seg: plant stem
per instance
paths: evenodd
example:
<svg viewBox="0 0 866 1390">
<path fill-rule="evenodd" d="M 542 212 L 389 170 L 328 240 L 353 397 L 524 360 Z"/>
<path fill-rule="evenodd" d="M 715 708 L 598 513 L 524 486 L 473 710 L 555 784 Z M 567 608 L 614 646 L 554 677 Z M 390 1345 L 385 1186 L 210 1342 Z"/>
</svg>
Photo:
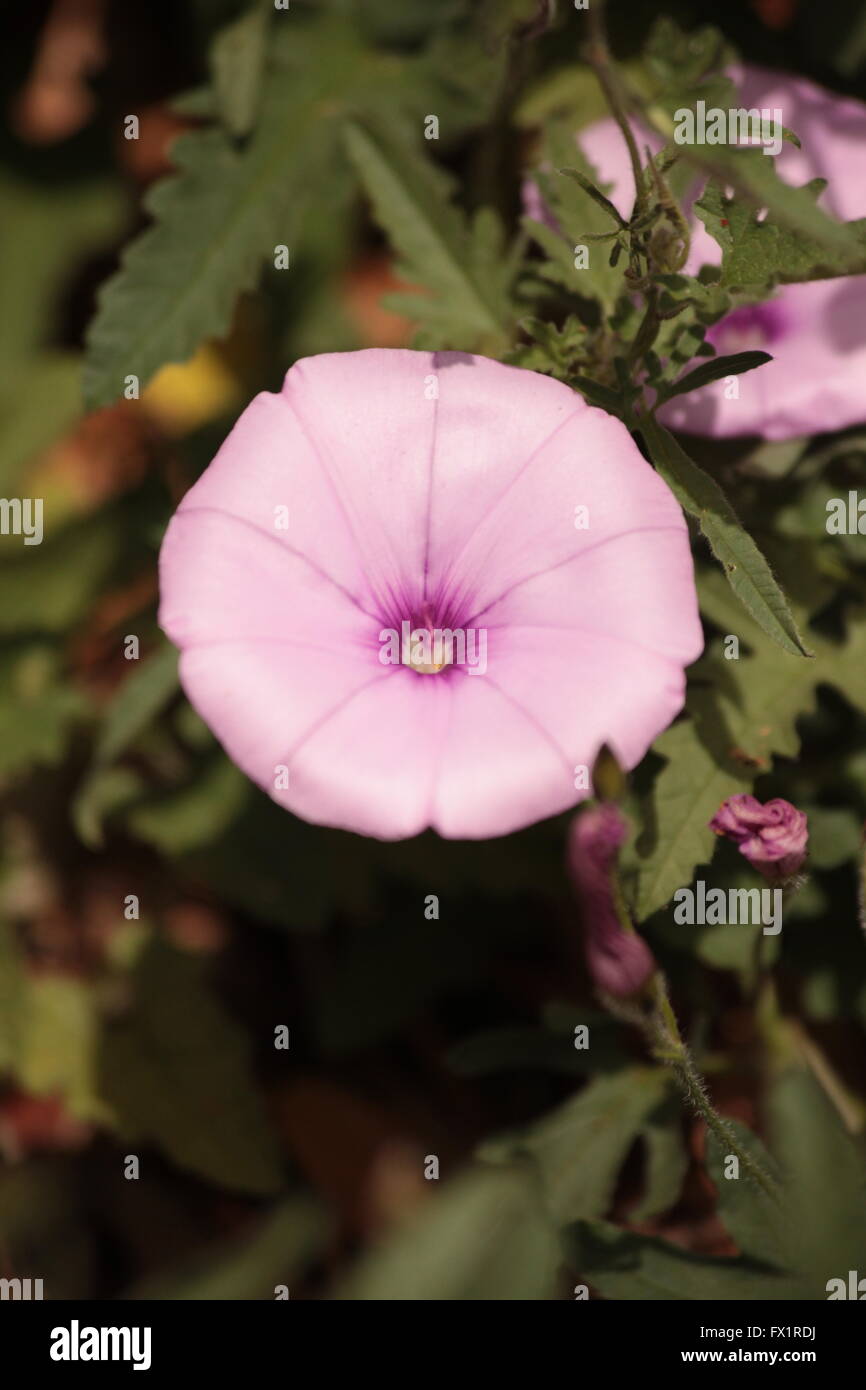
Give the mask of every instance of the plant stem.
<svg viewBox="0 0 866 1390">
<path fill-rule="evenodd" d="M 652 985 L 657 1009 L 657 1018 L 648 1020 L 648 1031 L 653 1043 L 656 1057 L 670 1066 L 676 1080 L 689 1104 L 701 1115 L 709 1129 L 724 1148 L 737 1157 L 742 1168 L 771 1200 L 778 1203 L 782 1196 L 775 1181 L 740 1144 L 734 1131 L 711 1105 L 706 1086 L 682 1037 L 669 997 L 664 977 L 657 972 Z"/>
<path fill-rule="evenodd" d="M 590 31 L 590 39 L 586 49 L 586 57 L 594 71 L 615 119 L 626 141 L 635 184 L 637 210 L 643 211 L 646 198 L 646 189 L 638 147 L 628 120 L 625 101 L 613 67 L 602 15 L 604 0 L 594 0 L 587 12 Z"/>
</svg>

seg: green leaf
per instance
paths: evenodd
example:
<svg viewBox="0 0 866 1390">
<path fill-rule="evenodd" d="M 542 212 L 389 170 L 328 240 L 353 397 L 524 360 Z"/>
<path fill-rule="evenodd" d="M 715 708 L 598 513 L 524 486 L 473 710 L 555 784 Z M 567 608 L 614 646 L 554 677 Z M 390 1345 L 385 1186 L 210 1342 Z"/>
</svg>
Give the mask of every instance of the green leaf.
<svg viewBox="0 0 866 1390">
<path fill-rule="evenodd" d="M 587 175 L 580 170 L 572 167 L 559 168 L 558 173 L 575 181 L 612 220 L 617 227 L 625 229 L 628 225 L 615 206 Z"/>
<path fill-rule="evenodd" d="M 247 145 L 239 150 L 222 130 L 211 128 L 185 133 L 173 146 L 171 159 L 179 172 L 155 184 L 144 203 L 154 223 L 127 248 L 120 269 L 100 291 L 97 314 L 88 331 L 84 386 L 85 401 L 91 409 L 110 404 L 123 392 L 125 376 L 136 375 L 142 387 L 165 363 L 186 361 L 204 339 L 223 337 L 228 329 L 238 294 L 253 287 L 266 256 L 273 256 L 276 244 L 294 245 L 308 161 L 324 156 L 321 133 L 313 128 L 310 104 L 304 101 L 303 88 L 284 73 L 281 84 L 268 83 L 262 94 L 261 120 Z"/>
<path fill-rule="evenodd" d="M 691 460 L 673 436 L 649 414 L 641 417 L 641 427 L 652 461 L 685 510 L 696 519 L 714 554 L 721 564 L 732 588 L 761 627 L 786 651 L 810 655 L 803 643 L 785 598 L 766 561 L 755 543 L 742 527 L 719 485 Z"/>
<path fill-rule="evenodd" d="M 788 1259 L 787 1238 L 792 1214 L 786 1205 L 774 1201 L 751 1179 L 746 1170 L 737 1166 L 737 1176 L 727 1176 L 727 1171 L 734 1171 L 734 1165 L 728 1162 L 731 1150 L 713 1134 L 707 1133 L 707 1169 L 718 1191 L 718 1215 L 742 1255 L 777 1268 L 785 1267 Z M 777 1167 L 758 1137 L 744 1125 L 726 1116 L 724 1123 L 733 1132 L 739 1146 L 755 1160 L 761 1169 L 778 1181 Z"/>
<path fill-rule="evenodd" d="M 28 355 L 5 371 L 0 390 L 0 485 L 4 496 L 28 494 L 22 475 L 23 467 L 56 440 L 79 417 L 81 408 L 81 363 L 78 354 L 51 350 Z M 46 529 L 50 528 L 51 520 L 50 506 L 46 504 Z"/>
<path fill-rule="evenodd" d="M 580 1274 L 606 1298 L 622 1301 L 759 1301 L 801 1297 L 800 1291 L 786 1276 L 757 1267 L 745 1260 L 699 1257 L 660 1239 L 636 1235 L 601 1221 L 580 1221 L 568 1233 L 571 1261 Z"/>
<path fill-rule="evenodd" d="M 781 179 L 775 169 L 776 160 L 761 149 L 732 145 L 714 145 L 695 143 L 675 144 L 681 159 L 711 175 L 720 186 L 733 186 L 740 201 L 756 209 L 766 209 L 772 221 L 825 248 L 835 263 L 847 262 L 851 272 L 862 259 L 863 249 L 856 231 L 834 220 L 816 206 L 813 190 L 792 187 Z M 708 107 L 735 108 L 742 103 L 727 73 L 734 56 L 719 31 L 707 28 L 686 33 L 666 18 L 658 22 L 648 44 L 647 55 L 656 89 L 644 107 L 647 117 L 668 142 L 672 141 L 679 114 L 702 99 Z"/>
<path fill-rule="evenodd" d="M 807 814 L 809 833 L 809 864 L 811 868 L 826 869 L 837 868 L 847 861 L 854 861 L 858 858 L 863 841 L 863 829 L 860 816 L 852 807 L 824 807 L 801 802 L 799 807 Z"/>
<path fill-rule="evenodd" d="M 616 416 L 621 417 L 623 406 L 622 398 L 619 393 L 582 375 L 571 375 L 568 383 L 583 394 L 589 403 L 599 407 Z"/>
<path fill-rule="evenodd" d="M 669 1095 L 649 1116 L 641 1134 L 646 1150 L 646 1160 L 644 1192 L 639 1203 L 629 1214 L 632 1221 L 643 1221 L 669 1210 L 678 1201 L 689 1165 L 689 1157 L 684 1140 L 682 1125 L 682 1106 L 678 1096 Z"/>
<path fill-rule="evenodd" d="M 212 44 L 209 58 L 217 105 L 223 123 L 233 136 L 243 137 L 251 131 L 255 123 L 264 71 L 268 19 L 274 12 L 272 6 L 268 9 L 258 0 L 253 7 L 219 31 Z"/>
<path fill-rule="evenodd" d="M 178 652 L 171 644 L 164 642 L 141 662 L 131 663 L 131 671 L 113 699 L 104 718 L 94 753 L 94 762 L 101 764 L 111 762 L 128 748 L 179 689 L 178 674 Z"/>
<path fill-rule="evenodd" d="M 538 1165 L 548 1206 L 557 1223 L 603 1214 L 610 1205 L 622 1162 L 650 1113 L 655 1109 L 671 1082 L 662 1068 L 632 1067 L 613 1075 L 596 1077 L 578 1095 L 519 1135 L 489 1142 L 481 1149 L 482 1157 L 502 1160 L 530 1155 Z"/>
<path fill-rule="evenodd" d="M 100 1061 L 101 1090 L 129 1141 L 155 1142 L 173 1162 L 222 1187 L 258 1195 L 271 1195 L 281 1187 L 281 1168 L 276 1143 L 250 1071 L 249 1048 L 246 1037 L 219 1004 L 200 960 L 157 942 L 144 950 L 133 976 L 134 996 L 131 1008 L 103 1031 Z"/>
<path fill-rule="evenodd" d="M 572 130 L 578 130 L 591 122 L 610 114 L 603 92 L 594 73 L 585 63 L 571 63 L 548 71 L 542 71 L 525 94 L 521 96 L 513 115 L 514 123 L 522 129 L 534 130 L 555 115 L 567 115 Z"/>
<path fill-rule="evenodd" d="M 71 183 L 28 180 L 5 171 L 0 174 L 0 293 L 4 309 L 0 326 L 0 355 L 6 391 L 6 375 L 14 364 L 19 365 L 56 340 L 56 306 L 76 268 L 89 256 L 108 247 L 121 230 L 125 214 L 125 200 L 118 182 L 86 179 Z"/>
<path fill-rule="evenodd" d="M 826 1280 L 837 1277 L 847 1278 L 848 1269 L 861 1267 L 866 1244 L 866 1160 L 861 1142 L 856 1142 L 845 1132 L 838 1114 L 812 1074 L 803 1067 L 790 1066 L 777 1078 L 770 1091 L 768 1110 L 773 1146 L 784 1175 L 794 1220 L 797 1264 L 810 1287 L 809 1297 L 826 1298 Z"/>
<path fill-rule="evenodd" d="M 368 47 L 350 14 L 325 13 L 314 24 L 277 23 L 270 38 L 255 129 L 240 148 L 224 130 L 214 127 L 187 132 L 171 147 L 176 173 L 156 184 L 144 201 L 154 223 L 128 247 L 117 274 L 104 286 L 88 333 L 84 391 L 91 408 L 110 403 L 122 392 L 126 375 L 136 374 L 142 386 L 166 363 L 187 360 L 203 340 L 222 337 L 228 330 L 238 294 L 253 287 L 264 264 L 273 262 L 275 246 L 288 245 L 292 259 L 316 233 L 307 226 L 310 211 L 333 207 L 336 188 L 344 204 L 350 189 L 340 147 L 341 126 L 350 114 L 386 112 L 388 122 L 419 121 L 428 110 L 451 116 L 455 129 L 490 98 L 489 86 L 466 91 L 467 63 L 448 45 L 453 69 L 443 75 L 433 58 L 439 39 L 418 54 L 401 55 Z M 498 256 L 486 271 L 493 278 L 501 271 Z"/>
<path fill-rule="evenodd" d="M 472 225 L 451 203 L 451 183 L 442 171 L 389 131 L 350 121 L 345 134 L 347 150 L 372 201 L 376 217 L 402 258 L 397 274 L 431 292 L 429 296 L 391 298 L 389 305 L 411 313 L 440 336 L 439 347 L 467 348 L 504 343 L 508 313 L 508 287 L 513 269 L 502 261 L 501 230 L 490 212 L 480 213 Z"/>
<path fill-rule="evenodd" d="M 654 744 L 654 750 L 669 760 L 656 779 L 650 804 L 651 844 L 645 848 L 639 840 L 639 871 L 635 910 L 641 922 L 669 902 L 676 890 L 690 883 L 696 866 L 711 861 L 716 839 L 707 824 L 724 800 L 735 791 L 744 791 L 750 784 L 749 772 L 732 760 L 724 729 L 716 718 L 716 706 L 697 695 L 690 701 L 693 718 L 674 725 Z"/>
<path fill-rule="evenodd" d="M 674 382 L 661 388 L 656 399 L 654 409 L 675 396 L 691 392 L 725 376 L 742 374 L 761 366 L 772 360 L 771 355 L 762 351 L 745 351 L 738 353 L 713 358 L 690 371 Z"/>
<path fill-rule="evenodd" d="M 25 770 L 32 765 L 49 766 L 56 764 L 64 755 L 71 730 L 89 707 L 85 696 L 62 679 L 56 653 L 48 646 L 33 643 L 22 648 L 16 646 L 0 655 L 0 776 L 6 777 Z"/>
<path fill-rule="evenodd" d="M 0 1072 L 10 1074 L 23 1091 L 38 1097 L 60 1096 L 69 1112 L 80 1121 L 109 1122 L 111 1114 L 98 1094 L 96 1065 L 99 1016 L 95 991 L 88 982 L 61 974 L 35 974 L 26 970 L 17 950 L 11 928 L 0 923 Z"/>
<path fill-rule="evenodd" d="M 242 773 L 220 750 L 206 762 L 191 782 L 133 806 L 125 815 L 125 826 L 135 837 L 152 845 L 166 855 L 183 855 L 210 844 L 227 831 L 246 802 L 249 791 L 249 783 Z"/>
<path fill-rule="evenodd" d="M 588 245 L 588 267 L 581 269 L 575 267 L 575 246 L 591 243 L 591 238 L 617 231 L 624 221 L 605 195 L 609 189 L 578 145 L 569 121 L 555 120 L 546 129 L 538 166 L 533 172 L 546 212 L 555 224 L 555 230 L 545 224 L 526 218 L 523 224 L 549 257 L 541 272 L 574 294 L 587 298 L 596 298 L 608 310 L 612 309 L 624 288 L 624 269 L 628 259 L 623 256 L 616 268 L 609 264 L 610 251 L 608 245 Z"/>
<path fill-rule="evenodd" d="M 759 218 L 755 205 L 738 198 L 726 198 L 723 184 L 711 179 L 694 210 L 723 250 L 720 285 L 725 289 L 764 296 L 777 284 L 796 283 L 866 272 L 866 220 L 845 224 L 852 245 L 846 250 L 812 237 L 796 222 L 784 222 L 771 213 Z M 826 183 L 818 178 L 796 192 L 813 199 L 818 197 Z"/>
<path fill-rule="evenodd" d="M 696 866 L 711 861 L 716 839 L 707 824 L 726 797 L 747 789 L 758 773 L 768 771 L 774 754 L 795 758 L 799 751 L 797 719 L 815 709 L 815 689 L 822 681 L 837 686 L 859 710 L 866 710 L 866 621 L 861 613 L 849 622 L 848 638 L 841 644 L 814 637 L 815 659 L 807 662 L 779 651 L 743 613 L 741 635 L 754 652 L 706 673 L 714 676 L 712 686 L 700 684 L 697 672 L 686 706 L 691 717 L 672 726 L 654 743 L 654 750 L 668 761 L 656 778 L 647 812 L 647 829 L 638 842 L 639 875 L 635 907 L 640 921 L 668 903 L 675 890 L 690 883 Z M 721 602 L 729 592 L 715 574 L 701 577 L 702 608 L 712 594 L 710 613 L 730 633 L 740 609 L 731 614 Z"/>
<path fill-rule="evenodd" d="M 543 1300 L 551 1298 L 561 1257 L 556 1235 L 543 1211 L 530 1175 L 518 1168 L 475 1168 L 452 1181 L 420 1208 L 419 1214 L 399 1227 L 391 1239 L 367 1255 L 334 1296 L 343 1301 L 456 1301 Z"/>
<path fill-rule="evenodd" d="M 5 537 L 0 544 L 0 578 L 4 599 L 0 609 L 0 635 L 35 632 L 66 633 L 82 616 L 112 567 L 122 543 L 122 536 L 111 513 L 103 510 L 98 516 L 65 529 L 57 536 L 47 536 L 40 546 L 24 546 L 19 537 Z"/>
<path fill-rule="evenodd" d="M 94 769 L 84 780 L 74 798 L 71 809 L 71 818 L 76 831 L 83 843 L 92 849 L 102 848 L 105 839 L 103 825 L 108 818 L 141 795 L 144 783 L 140 774 L 127 767 L 117 766 L 101 766 Z"/>
<path fill-rule="evenodd" d="M 322 1209 L 309 1196 L 299 1196 L 282 1203 L 259 1223 L 251 1235 L 211 1245 L 182 1270 L 148 1279 L 124 1293 L 124 1300 L 197 1301 L 201 1302 L 228 1301 L 274 1300 L 276 1285 L 286 1284 L 291 1298 L 293 1276 L 301 1274 L 312 1258 L 320 1253 L 328 1235 L 328 1222 Z"/>
</svg>

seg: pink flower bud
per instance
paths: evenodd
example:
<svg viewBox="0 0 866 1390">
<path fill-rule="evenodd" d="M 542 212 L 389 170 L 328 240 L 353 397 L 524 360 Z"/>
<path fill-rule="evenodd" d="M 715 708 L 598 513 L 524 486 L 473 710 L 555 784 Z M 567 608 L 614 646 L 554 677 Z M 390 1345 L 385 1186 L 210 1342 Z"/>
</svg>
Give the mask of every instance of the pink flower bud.
<svg viewBox="0 0 866 1390">
<path fill-rule="evenodd" d="M 754 796 L 739 793 L 725 801 L 709 824 L 713 831 L 732 840 L 747 860 L 770 882 L 777 883 L 791 878 L 800 870 L 806 855 L 808 839 L 807 816 L 786 800 L 777 798 L 762 805 Z"/>
<path fill-rule="evenodd" d="M 640 936 L 623 926 L 618 913 L 615 892 L 615 874 L 619 851 L 628 833 L 627 823 L 615 804 L 604 803 L 589 807 L 572 821 L 568 851 L 568 868 L 581 905 L 584 924 L 584 946 L 588 970 L 599 989 L 613 996 L 628 996 L 640 990 L 655 971 L 655 963 L 649 948 Z"/>
</svg>

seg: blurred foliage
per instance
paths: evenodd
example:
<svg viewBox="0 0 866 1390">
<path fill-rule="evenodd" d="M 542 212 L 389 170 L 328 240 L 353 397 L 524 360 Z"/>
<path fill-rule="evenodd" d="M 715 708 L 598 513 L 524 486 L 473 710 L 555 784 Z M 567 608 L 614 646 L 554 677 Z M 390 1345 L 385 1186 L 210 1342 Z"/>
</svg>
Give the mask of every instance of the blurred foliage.
<svg viewBox="0 0 866 1390">
<path fill-rule="evenodd" d="M 216 1299 L 299 1297 L 357 1299 L 567 1299 L 585 1281 L 594 1296 L 626 1299 L 823 1298 L 825 1280 L 863 1262 L 866 955 L 857 913 L 866 802 L 866 558 L 862 537 L 827 535 L 826 500 L 866 486 L 866 437 L 860 430 L 782 445 L 676 439 L 651 421 L 645 405 L 726 373 L 760 369 L 757 353 L 715 359 L 705 334 L 730 308 L 768 296 L 774 283 L 862 269 L 862 227 L 839 227 L 759 155 L 732 167 L 718 147 L 703 153 L 701 215 L 724 252 L 717 279 L 641 261 L 641 282 L 664 314 L 632 371 L 643 314 L 629 269 L 636 229 L 605 207 L 606 187 L 573 136 L 607 109 L 573 7 L 526 0 L 296 0 L 288 10 L 236 0 L 187 0 L 92 11 L 89 57 L 47 87 L 39 55 L 65 14 L 60 0 L 10 22 L 3 64 L 9 125 L 0 146 L 0 491 L 45 498 L 45 543 L 0 536 L 0 1263 L 6 1272 L 45 1278 L 47 1296 Z M 726 1180 L 721 1156 L 626 1022 L 601 1013 L 583 969 L 577 912 L 563 869 L 566 817 L 499 841 L 381 843 L 295 821 L 244 779 L 185 701 L 156 618 L 156 555 L 167 520 L 246 402 L 306 352 L 409 344 L 478 351 L 557 377 L 629 423 L 691 517 L 707 652 L 690 674 L 687 708 L 633 775 L 625 804 L 635 831 L 623 862 L 627 901 L 657 954 L 718 1107 L 784 1184 L 781 1218 L 749 1183 Z M 611 3 L 609 28 L 622 79 L 662 138 L 700 80 L 727 105 L 723 65 L 734 50 L 864 96 L 866 7 L 801 2 L 771 31 L 749 3 L 723 7 L 724 38 L 698 4 Z M 755 875 L 706 826 L 726 795 L 786 796 L 810 814 L 810 876 L 766 956 L 777 972 L 783 1022 L 770 1047 L 755 1000 L 755 932 L 675 926 L 669 899 L 712 860 L 714 884 L 750 887 Z M 584 236 L 603 239 L 591 272 L 574 273 L 573 246 Z M 548 216 L 522 216 L 521 185 L 535 179 Z M 724 660 L 723 638 L 740 637 L 740 660 Z"/>
</svg>

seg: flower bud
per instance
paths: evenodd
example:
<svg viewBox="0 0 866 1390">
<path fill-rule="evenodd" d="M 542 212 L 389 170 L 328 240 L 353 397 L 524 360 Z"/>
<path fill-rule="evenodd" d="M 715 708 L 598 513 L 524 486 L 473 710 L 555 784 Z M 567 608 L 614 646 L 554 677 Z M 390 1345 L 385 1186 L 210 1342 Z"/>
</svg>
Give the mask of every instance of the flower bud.
<svg viewBox="0 0 866 1390">
<path fill-rule="evenodd" d="M 786 800 L 777 798 L 762 805 L 754 796 L 739 793 L 727 799 L 709 823 L 713 831 L 730 839 L 737 845 L 741 854 L 770 882 L 779 883 L 788 880 L 798 873 L 806 856 L 808 837 L 807 816 Z"/>
<path fill-rule="evenodd" d="M 655 971 L 654 959 L 645 941 L 621 920 L 618 908 L 615 875 L 619 851 L 628 833 L 627 823 L 615 804 L 603 803 L 588 807 L 575 817 L 571 827 L 568 850 L 568 868 L 580 902 L 584 926 L 584 947 L 588 970 L 598 988 L 608 994 L 621 997 L 632 995 L 640 990 Z"/>
</svg>

